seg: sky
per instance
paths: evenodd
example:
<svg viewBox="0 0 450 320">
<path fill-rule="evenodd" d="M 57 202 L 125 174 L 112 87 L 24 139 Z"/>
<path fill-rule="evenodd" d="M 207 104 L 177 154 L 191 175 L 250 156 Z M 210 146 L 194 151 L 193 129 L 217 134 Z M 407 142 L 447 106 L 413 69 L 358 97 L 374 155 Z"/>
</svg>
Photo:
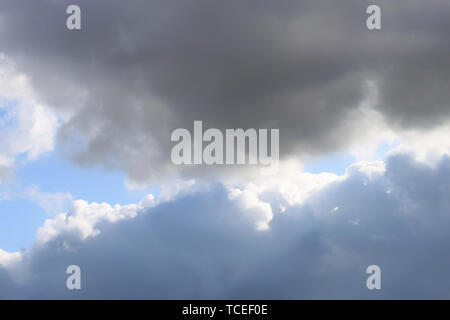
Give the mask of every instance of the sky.
<svg viewBox="0 0 450 320">
<path fill-rule="evenodd" d="M 0 299 L 450 299 L 449 257 L 450 229 L 450 73 L 449 2 L 438 0 L 358 1 L 304 0 L 168 1 L 0 0 Z M 203 121 L 203 127 L 223 130 L 232 128 L 279 129 L 280 163 L 277 174 L 262 176 L 257 165 L 175 165 L 171 160 L 171 133 L 178 128 L 192 129 L 195 120 Z M 74 263 L 82 269 L 82 290 L 66 289 L 66 268 Z M 380 5 L 382 30 L 368 30 L 366 8 L 371 4 Z M 66 29 L 67 7 L 75 3 L 81 8 L 81 30 Z M 382 290 L 367 290 L 367 266 L 381 266 Z"/>
</svg>

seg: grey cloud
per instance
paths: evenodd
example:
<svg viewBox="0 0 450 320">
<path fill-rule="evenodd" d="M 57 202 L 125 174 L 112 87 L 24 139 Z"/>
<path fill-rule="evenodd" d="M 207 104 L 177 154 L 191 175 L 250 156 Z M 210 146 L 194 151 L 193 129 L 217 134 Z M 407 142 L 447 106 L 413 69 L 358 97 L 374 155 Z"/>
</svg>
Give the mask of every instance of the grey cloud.
<svg viewBox="0 0 450 320">
<path fill-rule="evenodd" d="M 332 151 L 345 147 L 363 128 L 345 123 L 349 112 L 357 107 L 367 94 L 364 84 L 367 79 L 375 79 L 380 89 L 377 107 L 394 126 L 428 128 L 449 117 L 449 43 L 448 39 L 450 4 L 444 1 L 376 1 L 382 6 L 383 30 L 370 33 L 365 27 L 366 9 L 371 1 L 254 1 L 230 1 L 214 2 L 199 0 L 179 1 L 75 1 L 82 7 L 83 29 L 80 33 L 65 30 L 65 8 L 74 1 L 3 1 L 0 5 L 0 49 L 13 58 L 21 69 L 30 74 L 43 97 L 54 106 L 75 111 L 75 117 L 61 129 L 60 139 L 79 164 L 103 166 L 122 169 L 134 180 L 143 181 L 160 178 L 171 171 L 169 138 L 172 130 L 179 127 L 190 128 L 194 120 L 203 120 L 208 127 L 222 128 L 281 128 L 281 156 L 295 155 L 302 156 Z"/>
<path fill-rule="evenodd" d="M 8 166 L 4 166 L 0 165 L 0 183 L 5 179 L 7 179 L 10 175 L 11 171 L 11 167 Z"/>
<path fill-rule="evenodd" d="M 448 254 L 450 239 L 448 232 L 450 224 L 448 189 L 449 191 L 450 159 L 446 156 L 434 169 L 415 162 L 408 156 L 402 155 L 389 158 L 386 173 L 370 177 L 355 167 L 350 168 L 346 179 L 332 184 L 300 205 L 289 207 L 284 213 L 276 214 L 267 231 L 259 232 L 245 217 L 245 211 L 229 199 L 223 187 L 219 185 L 197 194 L 185 196 L 153 208 L 131 220 L 100 226 L 101 234 L 81 242 L 74 234 L 64 233 L 57 238 L 28 252 L 23 263 L 32 276 L 23 286 L 5 286 L 0 268 L 0 296 L 9 297 L 14 293 L 21 298 L 137 298 L 178 299 L 182 298 L 209 299 L 303 299 L 308 298 L 417 299 L 448 298 L 450 260 Z M 82 290 L 77 293 L 65 289 L 65 268 L 71 264 L 78 264 L 82 269 Z M 366 267 L 373 264 L 380 265 L 382 272 L 382 291 L 369 291 L 366 287 Z M 339 206 L 337 213 L 329 211 Z"/>
<path fill-rule="evenodd" d="M 0 283 L 2 287 L 2 290 L 0 290 L 0 299 L 14 299 L 16 295 L 16 292 L 17 286 L 11 278 L 7 271 L 5 270 L 0 266 Z"/>
</svg>

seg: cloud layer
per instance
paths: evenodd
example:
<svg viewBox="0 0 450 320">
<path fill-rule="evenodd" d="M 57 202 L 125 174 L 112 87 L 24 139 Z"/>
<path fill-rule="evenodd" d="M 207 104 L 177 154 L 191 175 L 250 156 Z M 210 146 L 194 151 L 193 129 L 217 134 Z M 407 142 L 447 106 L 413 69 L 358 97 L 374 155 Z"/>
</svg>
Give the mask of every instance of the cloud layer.
<svg viewBox="0 0 450 320">
<path fill-rule="evenodd" d="M 277 202 L 267 200 L 267 193 L 255 193 L 247 188 L 239 191 L 250 195 L 239 199 L 234 190 L 219 184 L 194 193 L 182 193 L 169 200 L 160 202 L 151 198 L 139 204 L 122 208 L 76 201 L 65 219 L 56 218 L 41 229 L 39 233 L 54 234 L 51 238 L 41 238 L 30 251 L 22 252 L 19 261 L 3 262 L 7 269 L 0 268 L 0 296 L 7 298 L 188 298 L 263 299 L 340 298 L 449 298 L 448 254 L 450 218 L 449 190 L 450 159 L 444 156 L 435 169 L 417 162 L 405 154 L 390 157 L 387 162 L 361 163 L 351 166 L 343 178 L 327 184 L 297 204 L 289 205 L 280 193 L 271 192 L 272 198 L 285 200 L 285 210 L 279 210 Z M 73 263 L 82 268 L 82 290 L 78 292 L 68 291 L 65 287 L 65 269 Z M 372 264 L 380 265 L 382 272 L 382 290 L 376 292 L 366 289 L 366 267 Z M 259 231 L 256 222 L 268 217 L 259 214 L 265 210 L 273 212 L 268 229 Z"/>
<path fill-rule="evenodd" d="M 279 128 L 281 135 L 281 155 L 304 157 L 349 147 L 355 141 L 367 139 L 364 127 L 354 113 L 376 90 L 378 99 L 371 104 L 393 128 L 413 128 L 428 129 L 436 126 L 449 117 L 450 43 L 448 38 L 450 5 L 447 1 L 376 1 L 382 8 L 382 31 L 368 31 L 365 24 L 368 1 L 351 0 L 344 3 L 323 0 L 241 1 L 223 1 L 219 3 L 201 0 L 185 0 L 182 5 L 174 1 L 75 1 L 82 7 L 82 32 L 70 32 L 65 29 L 65 8 L 74 1 L 37 1 L 29 2 L 7 0 L 0 3 L 0 50 L 12 57 L 23 71 L 30 75 L 39 91 L 49 104 L 72 115 L 59 133 L 76 163 L 122 169 L 136 182 L 155 181 L 177 171 L 170 163 L 170 132 L 176 128 L 191 128 L 194 120 L 203 120 L 207 127 L 222 128 Z M 184 166 L 182 173 L 191 176 L 200 173 Z"/>
<path fill-rule="evenodd" d="M 382 30 L 370 31 L 366 28 L 366 7 L 374 1 L 288 0 L 230 0 L 226 1 L 192 0 L 75 1 L 82 9 L 82 31 L 69 31 L 65 27 L 67 0 L 0 1 L 0 182 L 9 177 L 19 159 L 31 160 L 53 149 L 55 144 L 78 166 L 97 166 L 126 173 L 130 188 L 157 182 L 162 191 L 159 196 L 149 195 L 139 203 L 120 205 L 73 200 L 70 192 L 47 192 L 38 185 L 27 188 L 23 193 L 53 215 L 37 232 L 34 246 L 19 252 L 0 251 L 0 298 L 125 298 L 190 299 L 413 298 L 450 298 L 449 293 L 450 164 L 448 136 L 450 128 L 450 40 L 450 1 L 377 0 L 382 9 Z M 238 166 L 226 172 L 207 167 L 173 166 L 170 161 L 170 134 L 176 128 L 192 129 L 194 119 L 211 128 L 280 128 L 281 165 L 278 175 L 264 178 Z M 385 161 L 357 162 L 342 176 L 331 173 L 314 174 L 301 171 L 303 162 L 312 157 L 342 150 L 363 159 L 386 141 L 397 145 Z M 82 268 L 82 291 L 66 290 L 66 267 L 74 263 Z M 382 291 L 366 290 L 366 267 L 375 263 L 382 269 Z"/>
</svg>

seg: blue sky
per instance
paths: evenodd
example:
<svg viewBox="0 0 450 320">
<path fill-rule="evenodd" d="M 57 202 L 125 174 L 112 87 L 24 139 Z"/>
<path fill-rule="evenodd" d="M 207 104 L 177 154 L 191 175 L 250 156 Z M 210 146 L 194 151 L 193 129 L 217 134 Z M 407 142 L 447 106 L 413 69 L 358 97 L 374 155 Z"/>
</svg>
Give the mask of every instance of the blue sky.
<svg viewBox="0 0 450 320">
<path fill-rule="evenodd" d="M 15 168 L 14 178 L 8 183 L 3 184 L 3 191 L 12 195 L 0 202 L 0 212 L 2 219 L 0 226 L 0 248 L 9 251 L 16 251 L 23 248 L 27 248 L 34 242 L 36 230 L 41 227 L 46 219 L 52 218 L 52 214 L 47 212 L 33 200 L 25 196 L 15 195 L 13 191 L 20 194 L 30 187 L 37 187 L 40 193 L 70 193 L 74 200 L 79 199 L 98 203 L 105 202 L 113 205 L 118 204 L 123 205 L 133 203 L 137 203 L 150 193 L 157 196 L 159 192 L 158 186 L 142 189 L 128 189 L 125 184 L 126 178 L 123 173 L 107 171 L 100 168 L 85 168 L 76 166 L 56 151 L 47 153 L 34 161 L 29 161 L 20 156 L 16 159 L 18 164 Z M 313 173 L 329 172 L 341 175 L 345 173 L 345 169 L 355 160 L 353 156 L 346 154 L 337 154 L 317 159 L 305 165 L 305 171 Z"/>
<path fill-rule="evenodd" d="M 16 119 L 12 113 L 11 115 L 11 109 L 18 104 L 18 101 L 14 99 L 7 99 L 3 98 L 3 100 L 0 96 L 0 127 L 2 130 L 6 130 L 16 125 Z"/>
<path fill-rule="evenodd" d="M 56 152 L 52 152 L 44 155 L 35 161 L 28 161 L 19 158 L 18 164 L 15 169 L 14 178 L 10 181 L 3 184 L 1 188 L 9 196 L 0 202 L 0 213 L 1 217 L 0 232 L 0 248 L 9 251 L 15 251 L 23 248 L 27 248 L 34 242 L 36 230 L 41 227 L 46 219 L 52 218 L 52 214 L 47 212 L 34 201 L 20 194 L 28 189 L 36 186 L 41 193 L 70 193 L 74 200 L 83 199 L 89 202 L 105 202 L 112 205 L 119 204 L 123 205 L 131 203 L 137 203 L 150 193 L 158 195 L 158 187 L 142 189 L 126 189 L 124 175 L 118 172 L 110 172 L 100 169 L 81 168 L 72 164 Z"/>
<path fill-rule="evenodd" d="M 53 217 L 54 213 L 48 212 L 34 199 L 27 194 L 32 187 L 42 194 L 53 194 L 64 193 L 72 195 L 72 200 L 81 199 L 91 202 L 105 202 L 112 205 L 119 204 L 137 203 L 148 193 L 158 194 L 158 187 L 132 190 L 125 187 L 125 177 L 124 173 L 107 171 L 100 168 L 82 168 L 74 165 L 57 151 L 51 150 L 39 155 L 37 159 L 30 159 L 26 153 L 12 154 L 14 161 L 13 174 L 0 183 L 0 190 L 1 194 L 0 201 L 0 248 L 9 251 L 15 251 L 25 248 L 29 248 L 34 242 L 37 229 L 42 226 L 45 220 Z M 2 98 L 0 102 L 0 128 L 4 137 L 15 137 L 14 132 L 20 129 L 18 109 L 22 101 L 15 99 L 8 99 Z M 3 140 L 2 145 L 6 146 L 8 141 Z M 62 209 L 68 210 L 69 203 Z"/>
<path fill-rule="evenodd" d="M 343 153 L 339 154 L 336 154 L 328 156 L 321 157 L 314 160 L 305 164 L 304 170 L 308 172 L 317 174 L 318 173 L 327 172 L 334 173 L 340 175 L 344 174 L 347 167 L 355 161 L 355 157 L 347 153 Z"/>
</svg>

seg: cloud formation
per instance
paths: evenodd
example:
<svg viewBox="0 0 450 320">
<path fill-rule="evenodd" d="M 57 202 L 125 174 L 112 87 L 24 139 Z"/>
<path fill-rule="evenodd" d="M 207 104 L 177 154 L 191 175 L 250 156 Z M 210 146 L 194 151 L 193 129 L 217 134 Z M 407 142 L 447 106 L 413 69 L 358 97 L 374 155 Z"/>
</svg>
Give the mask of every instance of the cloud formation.
<svg viewBox="0 0 450 320">
<path fill-rule="evenodd" d="M 382 9 L 382 31 L 366 30 L 366 8 L 373 1 L 287 0 L 170 1 L 166 0 L 101 1 L 75 0 L 82 8 L 82 31 L 70 31 L 65 28 L 66 7 L 75 1 L 37 0 L 33 1 L 1 0 L 0 11 L 0 183 L 10 175 L 18 158 L 34 159 L 58 146 L 78 165 L 116 169 L 127 174 L 129 187 L 139 187 L 149 182 L 163 183 L 159 197 L 150 195 L 138 203 L 126 205 L 73 201 L 70 193 L 46 193 L 37 186 L 26 189 L 24 195 L 53 214 L 37 232 L 34 246 L 19 252 L 0 251 L 0 298 L 206 298 L 210 299 L 393 298 L 449 298 L 449 211 L 450 145 L 447 138 L 450 126 L 450 40 L 450 2 L 438 0 L 377 0 Z M 191 129 L 194 120 L 202 120 L 206 128 L 280 128 L 280 171 L 276 176 L 262 177 L 239 166 L 222 176 L 210 176 L 211 168 L 175 167 L 170 163 L 170 133 L 177 128 Z M 385 141 L 398 144 L 385 161 L 357 162 L 342 176 L 331 173 L 312 174 L 301 171 L 304 159 L 343 149 L 363 160 Z M 66 267 L 75 263 L 82 268 L 82 292 L 66 290 Z M 366 290 L 366 267 L 375 263 L 382 269 L 382 291 Z M 70 210 L 62 209 L 71 201 Z"/>
<path fill-rule="evenodd" d="M 57 116 L 44 104 L 40 101 L 39 96 L 32 85 L 29 77 L 25 74 L 18 71 L 14 63 L 0 52 L 0 182 L 4 179 L 10 176 L 14 168 L 15 163 L 21 155 L 22 159 L 33 160 L 46 152 L 53 150 L 57 130 L 59 125 Z"/>
<path fill-rule="evenodd" d="M 21 70 L 29 74 L 39 91 L 49 104 L 71 115 L 60 131 L 60 138 L 66 145 L 75 161 L 82 165 L 97 165 L 124 170 L 135 182 L 156 181 L 181 169 L 189 177 L 200 173 L 189 168 L 174 168 L 170 163 L 170 132 L 176 128 L 191 128 L 194 120 L 203 120 L 206 126 L 216 128 L 280 128 L 281 156 L 305 157 L 341 149 L 368 138 L 358 117 L 350 117 L 376 90 L 378 99 L 371 107 L 378 111 L 391 127 L 428 129 L 436 126 L 449 117 L 450 45 L 448 36 L 450 4 L 441 0 L 421 1 L 376 1 L 382 8 L 382 31 L 368 31 L 365 25 L 367 1 L 351 0 L 344 3 L 329 0 L 233 1 L 212 2 L 201 0 L 185 0 L 182 5 L 174 1 L 76 1 L 82 8 L 82 32 L 71 32 L 65 29 L 65 8 L 74 1 L 38 1 L 28 2 L 5 0 L 0 5 L 0 34 L 1 50 L 14 59 Z"/>
<path fill-rule="evenodd" d="M 353 164 L 343 178 L 327 184 L 297 204 L 286 206 L 285 210 L 279 212 L 276 201 L 261 200 L 264 195 L 247 189 L 238 191 L 216 184 L 195 193 L 182 193 L 170 200 L 158 203 L 152 199 L 150 208 L 139 205 L 122 208 L 76 201 L 65 219 L 56 218 L 41 229 L 41 233 L 54 234 L 51 238 L 43 239 L 29 251 L 21 253 L 20 261 L 9 262 L 9 270 L 15 270 L 16 283 L 0 266 L 0 296 L 8 298 L 168 298 L 274 299 L 329 298 L 449 298 L 448 256 L 450 216 L 449 190 L 450 158 L 444 156 L 435 168 L 416 162 L 411 156 L 398 154 L 383 162 Z M 82 268 L 82 290 L 76 293 L 65 288 L 65 269 L 73 263 Z M 372 264 L 380 265 L 382 272 L 382 291 L 373 292 L 366 289 L 366 267 Z M 273 213 L 267 230 L 258 230 L 255 221 L 268 218 L 259 214 L 268 205 Z M 283 197 L 272 191 L 273 199 Z"/>
</svg>

